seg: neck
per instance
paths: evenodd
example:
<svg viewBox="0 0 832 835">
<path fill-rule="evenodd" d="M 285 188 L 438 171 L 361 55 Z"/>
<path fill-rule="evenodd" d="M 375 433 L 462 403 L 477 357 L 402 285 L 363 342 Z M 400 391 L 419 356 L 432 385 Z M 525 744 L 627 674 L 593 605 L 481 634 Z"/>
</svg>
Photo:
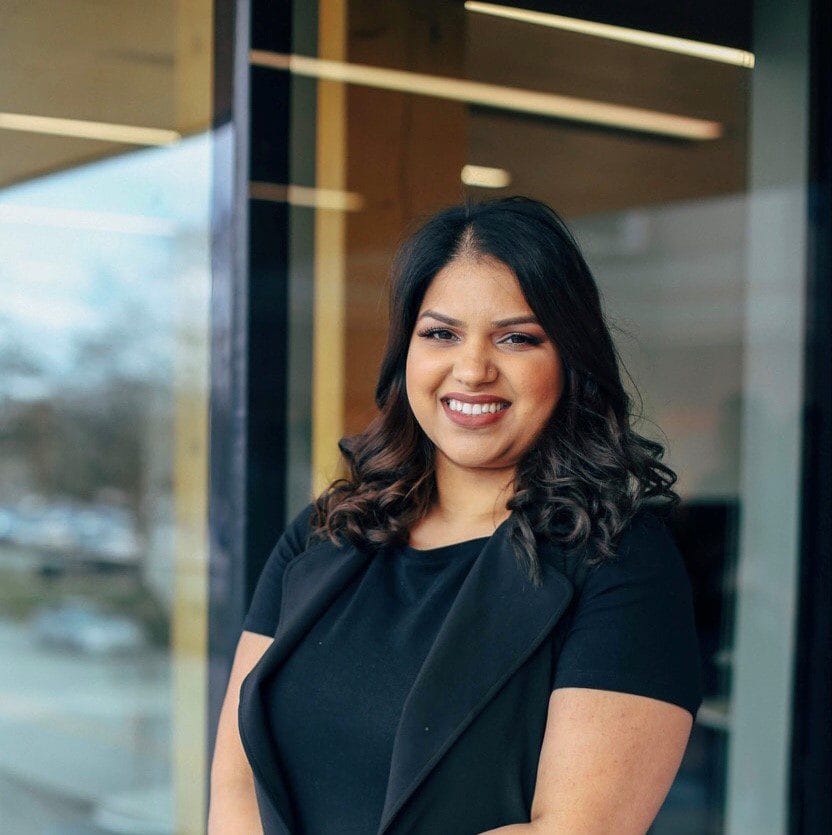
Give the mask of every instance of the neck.
<svg viewBox="0 0 832 835">
<path fill-rule="evenodd" d="M 437 491 L 437 500 L 433 511 L 437 517 L 458 524 L 462 522 L 479 523 L 490 522 L 496 527 L 511 514 L 505 505 L 514 493 L 515 467 L 501 468 L 469 468 L 461 467 L 438 455 L 435 468 Z"/>
</svg>

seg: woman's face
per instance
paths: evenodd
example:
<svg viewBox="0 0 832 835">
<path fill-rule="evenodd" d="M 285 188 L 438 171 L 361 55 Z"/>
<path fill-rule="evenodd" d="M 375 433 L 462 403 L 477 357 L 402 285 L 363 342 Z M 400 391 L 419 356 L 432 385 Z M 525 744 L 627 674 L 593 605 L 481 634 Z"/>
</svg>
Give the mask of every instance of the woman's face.
<svg viewBox="0 0 832 835">
<path fill-rule="evenodd" d="M 426 291 L 409 344 L 406 367 L 406 391 L 414 416 L 436 448 L 436 453 L 465 468 L 503 468 L 515 466 L 537 437 L 551 415 L 561 395 L 564 379 L 562 364 L 556 348 L 534 316 L 510 267 L 493 258 L 463 258 L 450 263 L 437 273 Z M 488 401 L 475 407 L 474 402 Z"/>
</svg>

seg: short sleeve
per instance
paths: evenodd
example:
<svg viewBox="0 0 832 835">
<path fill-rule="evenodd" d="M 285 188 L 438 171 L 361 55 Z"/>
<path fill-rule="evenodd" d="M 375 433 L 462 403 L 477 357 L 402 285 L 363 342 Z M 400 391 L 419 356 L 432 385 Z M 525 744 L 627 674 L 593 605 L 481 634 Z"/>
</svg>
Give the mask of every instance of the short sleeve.
<svg viewBox="0 0 832 835">
<path fill-rule="evenodd" d="M 682 556 L 665 523 L 653 511 L 645 510 L 637 515 L 621 535 L 613 560 L 600 563 L 590 569 L 576 601 L 575 610 L 557 660 L 552 689 L 563 687 L 583 687 L 633 693 L 669 702 L 685 708 L 695 717 L 704 696 L 700 650 L 696 630 L 691 583 Z"/>
<path fill-rule="evenodd" d="M 310 529 L 310 520 L 315 503 L 310 503 L 290 522 L 268 557 L 257 582 L 249 608 L 243 623 L 243 630 L 257 633 L 273 637 L 276 631 L 279 615 L 283 574 L 285 567 L 292 558 L 306 550 L 306 539 Z"/>
</svg>

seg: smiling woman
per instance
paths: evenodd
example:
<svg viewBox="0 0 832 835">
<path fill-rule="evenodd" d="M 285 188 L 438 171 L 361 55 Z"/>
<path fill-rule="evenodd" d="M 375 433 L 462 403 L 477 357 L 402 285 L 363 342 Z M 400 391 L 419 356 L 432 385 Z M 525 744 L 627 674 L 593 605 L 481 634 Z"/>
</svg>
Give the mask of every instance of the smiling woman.
<svg viewBox="0 0 832 835">
<path fill-rule="evenodd" d="M 565 382 L 558 351 L 527 303 L 515 274 L 504 262 L 477 252 L 469 229 L 457 255 L 437 273 L 425 293 L 417 322 L 448 322 L 448 328 L 415 329 L 409 345 L 406 368 L 407 398 L 416 420 L 434 446 L 438 483 L 447 484 L 447 478 L 471 472 L 481 497 L 486 484 L 497 485 L 500 479 L 511 481 L 516 461 L 531 445 L 556 408 Z"/>
<path fill-rule="evenodd" d="M 524 197 L 450 207 L 429 218 L 401 247 L 394 264 L 388 341 L 375 393 L 379 414 L 362 433 L 339 442 L 349 469 L 295 518 L 267 561 L 245 622 L 239 649 L 252 671 L 234 678 L 240 735 L 265 833 L 479 833 L 504 828 L 508 832 L 645 832 L 673 782 L 703 693 L 690 587 L 682 558 L 650 498 L 674 505 L 673 472 L 659 462 L 663 448 L 635 434 L 595 282 L 565 224 L 549 206 Z M 239 808 L 253 808 L 248 787 L 236 797 Z"/>
<path fill-rule="evenodd" d="M 540 579 L 534 538 L 542 535 L 588 551 L 590 562 L 613 555 L 614 541 L 646 499 L 661 499 L 671 508 L 680 500 L 672 488 L 677 476 L 661 462 L 663 447 L 637 434 L 631 426 L 629 399 L 622 386 L 617 353 L 605 322 L 596 283 L 568 227 L 554 210 L 538 201 L 518 196 L 450 207 L 427 219 L 401 247 L 394 261 L 389 313 L 390 328 L 375 394 L 380 413 L 362 434 L 340 440 L 340 447 L 352 469 L 349 478 L 337 481 L 317 499 L 316 532 L 366 547 L 412 542 L 429 547 L 470 532 L 489 532 L 513 510 L 517 512 L 511 535 L 518 561 L 534 583 Z M 498 411 L 475 414 L 475 402 L 508 403 Z"/>
</svg>

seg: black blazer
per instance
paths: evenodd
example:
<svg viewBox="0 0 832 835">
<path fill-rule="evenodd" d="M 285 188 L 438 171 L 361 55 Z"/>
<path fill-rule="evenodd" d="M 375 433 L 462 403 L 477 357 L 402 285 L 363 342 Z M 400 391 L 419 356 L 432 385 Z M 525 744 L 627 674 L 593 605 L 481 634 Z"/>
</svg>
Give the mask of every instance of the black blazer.
<svg viewBox="0 0 832 835">
<path fill-rule="evenodd" d="M 498 527 L 471 568 L 406 698 L 395 737 L 383 811 L 376 834 L 474 835 L 488 829 L 529 820 L 556 662 L 567 629 L 573 598 L 585 572 L 579 553 L 570 557 L 556 542 L 538 540 L 543 586 L 534 588 L 517 564 L 508 537 L 507 520 Z M 344 586 L 372 556 L 351 545 L 338 547 L 326 540 L 312 545 L 289 561 L 283 574 L 279 621 L 273 642 L 241 684 L 238 718 L 241 738 L 254 775 L 256 795 L 265 835 L 286 835 L 295 831 L 292 803 L 267 731 L 262 681 L 278 668 Z"/>
</svg>

